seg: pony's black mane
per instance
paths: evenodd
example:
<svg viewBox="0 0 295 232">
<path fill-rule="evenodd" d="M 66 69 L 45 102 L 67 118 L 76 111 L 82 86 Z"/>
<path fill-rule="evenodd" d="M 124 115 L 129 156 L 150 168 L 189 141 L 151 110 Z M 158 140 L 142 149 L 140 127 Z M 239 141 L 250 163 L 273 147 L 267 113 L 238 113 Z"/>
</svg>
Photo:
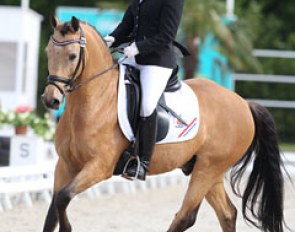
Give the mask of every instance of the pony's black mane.
<svg viewBox="0 0 295 232">
<path fill-rule="evenodd" d="M 64 36 L 70 31 L 70 22 L 65 22 L 59 32 Z"/>
<path fill-rule="evenodd" d="M 59 32 L 64 36 L 69 32 L 71 32 L 71 21 L 66 21 L 68 22 L 65 22 Z M 103 37 L 99 31 L 92 25 L 85 21 L 80 20 L 78 21 L 84 25 L 87 25 L 93 29 L 102 40 L 105 44 L 106 46 L 106 43 L 103 38 Z M 113 60 L 115 63 L 114 57 Z"/>
<path fill-rule="evenodd" d="M 72 22 L 69 21 L 65 22 L 59 32 L 64 36 L 70 31 L 71 31 L 70 26 L 71 28 L 71 23 Z M 79 20 L 79 22 L 85 25 L 87 25 L 91 27 L 101 38 L 103 38 L 99 31 L 92 25 L 85 21 Z"/>
</svg>

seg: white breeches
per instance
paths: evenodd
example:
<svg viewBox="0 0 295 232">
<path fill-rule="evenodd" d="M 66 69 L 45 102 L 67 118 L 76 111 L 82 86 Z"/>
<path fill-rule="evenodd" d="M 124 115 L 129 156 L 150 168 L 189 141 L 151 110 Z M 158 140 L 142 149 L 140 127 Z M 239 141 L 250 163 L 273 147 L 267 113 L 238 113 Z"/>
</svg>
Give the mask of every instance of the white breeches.
<svg viewBox="0 0 295 232">
<path fill-rule="evenodd" d="M 140 117 L 147 117 L 151 115 L 154 111 L 161 96 L 164 91 L 168 81 L 173 71 L 173 69 L 158 66 L 150 65 L 140 65 L 136 63 L 134 57 L 126 59 L 123 63 L 128 64 L 136 68 L 140 71 L 140 81 L 142 94 L 141 99 Z"/>
</svg>

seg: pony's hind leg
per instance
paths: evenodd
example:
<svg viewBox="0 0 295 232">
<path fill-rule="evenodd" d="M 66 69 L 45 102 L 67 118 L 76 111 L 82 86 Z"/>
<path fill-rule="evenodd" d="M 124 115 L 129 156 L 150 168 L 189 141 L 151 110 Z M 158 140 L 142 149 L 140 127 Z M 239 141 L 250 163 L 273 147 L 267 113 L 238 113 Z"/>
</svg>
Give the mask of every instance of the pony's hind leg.
<svg viewBox="0 0 295 232">
<path fill-rule="evenodd" d="M 218 182 L 210 189 L 206 196 L 206 198 L 209 203 L 215 211 L 216 214 L 218 218 L 223 231 L 224 232 L 236 232 L 236 225 L 237 211 L 235 207 L 230 200 L 225 190 L 224 186 L 223 175 Z"/>
<path fill-rule="evenodd" d="M 216 181 L 216 177 L 214 173 L 209 171 L 213 168 L 207 160 L 198 159 L 198 160 L 193 170 L 191 178 L 188 189 L 186 194 L 181 208 L 175 217 L 168 231 L 169 232 L 182 232 L 194 225 L 200 205 L 205 196 L 211 188 Z"/>
</svg>

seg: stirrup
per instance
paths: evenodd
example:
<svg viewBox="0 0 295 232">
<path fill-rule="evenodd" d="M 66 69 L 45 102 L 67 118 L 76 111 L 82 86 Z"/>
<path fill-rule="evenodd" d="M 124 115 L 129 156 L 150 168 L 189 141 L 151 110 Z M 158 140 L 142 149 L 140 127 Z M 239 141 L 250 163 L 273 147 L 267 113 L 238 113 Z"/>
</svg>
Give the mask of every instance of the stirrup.
<svg viewBox="0 0 295 232">
<path fill-rule="evenodd" d="M 122 173 L 122 177 L 128 180 L 135 181 L 133 180 L 138 179 L 138 176 L 140 168 L 140 159 L 138 155 L 136 156 L 131 156 L 128 160 L 125 165 Z M 129 176 L 127 172 L 127 168 L 128 168 L 131 161 L 134 161 L 134 159 L 137 163 L 137 169 L 136 173 L 134 177 Z"/>
</svg>

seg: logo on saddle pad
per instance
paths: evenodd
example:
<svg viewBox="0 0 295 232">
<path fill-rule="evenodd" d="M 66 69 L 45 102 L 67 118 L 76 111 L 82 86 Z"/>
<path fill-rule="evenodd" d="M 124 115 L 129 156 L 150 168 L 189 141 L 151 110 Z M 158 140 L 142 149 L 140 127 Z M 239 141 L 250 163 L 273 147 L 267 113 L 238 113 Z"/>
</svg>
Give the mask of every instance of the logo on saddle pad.
<svg viewBox="0 0 295 232">
<path fill-rule="evenodd" d="M 158 129 L 157 144 L 174 143 L 185 141 L 192 139 L 197 135 L 200 123 L 198 99 L 192 90 L 185 82 L 181 82 L 181 84 L 176 90 L 165 92 L 161 98 L 157 107 L 158 116 L 157 123 Z M 140 97 L 140 89 L 138 84 L 135 79 L 126 78 L 126 76 L 130 70 L 124 65 L 120 65 L 120 72 L 118 92 L 118 118 L 120 127 L 123 133 L 129 141 L 135 141 L 134 130 L 138 111 L 137 107 Z"/>
<path fill-rule="evenodd" d="M 179 127 L 177 125 L 177 128 L 184 128 L 184 130 L 178 135 L 178 139 L 180 137 L 184 137 L 188 135 L 198 124 L 197 118 L 194 118 L 189 125 L 185 126 L 180 122 L 183 126 Z M 176 122 L 179 123 L 179 121 Z"/>
</svg>

